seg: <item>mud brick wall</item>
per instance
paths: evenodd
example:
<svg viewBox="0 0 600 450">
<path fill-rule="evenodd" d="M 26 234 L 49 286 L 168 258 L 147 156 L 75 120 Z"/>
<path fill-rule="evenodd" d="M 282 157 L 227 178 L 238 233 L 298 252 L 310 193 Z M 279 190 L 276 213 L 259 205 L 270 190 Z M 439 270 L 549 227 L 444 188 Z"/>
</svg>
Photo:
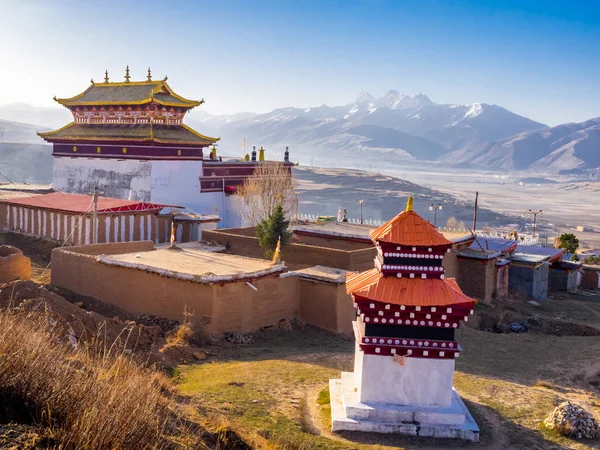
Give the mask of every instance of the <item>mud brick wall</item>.
<svg viewBox="0 0 600 450">
<path fill-rule="evenodd" d="M 151 314 L 183 322 L 186 308 L 193 313 L 193 321 L 205 324 L 208 332 L 214 334 L 230 331 L 249 332 L 264 326 L 275 325 L 281 318 L 290 319 L 297 315 L 300 299 L 295 279 L 281 279 L 277 274 L 249 281 L 258 289 L 256 291 L 246 284 L 246 280 L 226 283 L 204 284 L 168 277 L 138 269 L 115 266 L 100 263 L 95 259 L 98 254 L 115 254 L 149 250 L 153 248 L 153 241 L 127 243 L 104 244 L 54 249 L 52 253 L 52 264 L 51 283 L 79 294 L 89 296 L 118 306 L 135 314 Z"/>
<path fill-rule="evenodd" d="M 289 269 L 296 270 L 321 265 L 355 271 L 367 270 L 373 267 L 373 261 L 376 255 L 376 247 L 368 247 L 353 251 L 322 247 L 304 244 L 293 243 L 282 247 L 281 258 Z M 207 241 L 213 241 L 226 246 L 231 253 L 238 255 L 257 258 L 264 258 L 264 252 L 259 245 L 258 240 L 252 233 L 254 232 L 252 228 L 244 229 L 208 230 L 203 231 L 203 239 Z"/>
<path fill-rule="evenodd" d="M 31 262 L 29 258 L 23 255 L 22 251 L 18 248 L 6 245 L 2 245 L 0 248 L 0 283 L 4 283 L 16 280 L 29 280 L 31 275 Z"/>
</svg>

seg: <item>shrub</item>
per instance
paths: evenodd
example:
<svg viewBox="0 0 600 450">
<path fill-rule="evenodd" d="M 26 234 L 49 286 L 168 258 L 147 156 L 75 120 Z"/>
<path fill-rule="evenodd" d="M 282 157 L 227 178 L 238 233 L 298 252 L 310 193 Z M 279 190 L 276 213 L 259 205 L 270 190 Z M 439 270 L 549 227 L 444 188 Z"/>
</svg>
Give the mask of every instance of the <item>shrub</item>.
<svg viewBox="0 0 600 450">
<path fill-rule="evenodd" d="M 274 211 L 270 214 L 266 220 L 261 220 L 256 227 L 256 234 L 259 240 L 259 244 L 265 253 L 265 257 L 270 258 L 272 257 L 276 248 L 278 240 L 281 239 L 281 246 L 285 245 L 292 239 L 293 235 L 291 231 L 289 230 L 290 222 L 285 216 L 283 206 L 280 204 L 275 207 Z"/>
</svg>

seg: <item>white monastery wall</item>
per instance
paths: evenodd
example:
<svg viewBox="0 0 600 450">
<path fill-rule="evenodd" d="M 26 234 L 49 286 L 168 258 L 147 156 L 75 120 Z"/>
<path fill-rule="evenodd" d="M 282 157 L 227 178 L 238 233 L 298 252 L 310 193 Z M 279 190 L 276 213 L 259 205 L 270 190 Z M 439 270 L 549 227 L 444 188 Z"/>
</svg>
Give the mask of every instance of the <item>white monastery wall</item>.
<svg viewBox="0 0 600 450">
<path fill-rule="evenodd" d="M 202 161 L 152 161 L 105 159 L 55 157 L 53 164 L 53 188 L 68 193 L 92 195 L 96 186 L 103 190 L 102 196 L 184 206 L 193 212 L 200 214 L 217 214 L 222 218 L 218 226 L 224 228 L 244 226 L 239 215 L 239 209 L 242 202 L 240 197 L 233 195 L 228 196 L 221 192 L 211 192 L 201 193 L 199 179 L 202 174 Z"/>
<path fill-rule="evenodd" d="M 151 193 L 150 198 L 152 202 L 172 204 L 184 206 L 192 205 L 198 202 L 198 198 L 200 191 L 200 183 L 199 178 L 202 174 L 202 161 L 161 161 L 152 161 L 150 187 Z"/>
<path fill-rule="evenodd" d="M 68 193 L 91 195 L 94 191 L 95 186 L 101 188 L 104 196 L 108 197 L 146 201 L 151 201 L 151 182 L 152 162 L 148 161 L 84 158 L 77 158 L 55 157 L 53 161 L 53 188 Z"/>
</svg>

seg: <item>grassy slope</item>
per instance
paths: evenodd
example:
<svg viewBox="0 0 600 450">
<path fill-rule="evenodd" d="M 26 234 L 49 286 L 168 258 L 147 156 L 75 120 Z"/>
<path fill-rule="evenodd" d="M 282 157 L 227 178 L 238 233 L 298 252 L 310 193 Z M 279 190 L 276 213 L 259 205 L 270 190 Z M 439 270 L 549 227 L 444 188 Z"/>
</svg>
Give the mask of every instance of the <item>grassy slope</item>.
<svg viewBox="0 0 600 450">
<path fill-rule="evenodd" d="M 279 331 L 256 333 L 256 344 L 226 348 L 215 361 L 180 367 L 180 391 L 198 398 L 203 414 L 231 424 L 259 447 L 299 449 L 325 448 L 329 449 L 346 448 L 370 449 L 381 448 L 486 448 L 493 449 L 516 448 L 597 448 L 600 442 L 580 442 L 558 436 L 544 429 L 541 423 L 557 404 L 566 399 L 574 400 L 600 417 L 600 409 L 597 394 L 587 377 L 594 363 L 600 363 L 600 337 L 554 336 L 537 333 L 499 335 L 462 327 L 457 338 L 465 350 L 457 362 L 455 387 L 464 398 L 482 430 L 480 444 L 470 444 L 452 441 L 420 440 L 404 437 L 353 434 L 333 435 L 328 430 L 330 423 L 327 389 L 328 379 L 339 377 L 340 371 L 353 370 L 353 344 L 318 330 L 295 330 L 290 333 Z M 588 310 L 585 322 L 600 325 L 600 302 L 587 301 L 583 298 L 555 301 L 536 313 L 581 319 L 581 308 Z"/>
</svg>

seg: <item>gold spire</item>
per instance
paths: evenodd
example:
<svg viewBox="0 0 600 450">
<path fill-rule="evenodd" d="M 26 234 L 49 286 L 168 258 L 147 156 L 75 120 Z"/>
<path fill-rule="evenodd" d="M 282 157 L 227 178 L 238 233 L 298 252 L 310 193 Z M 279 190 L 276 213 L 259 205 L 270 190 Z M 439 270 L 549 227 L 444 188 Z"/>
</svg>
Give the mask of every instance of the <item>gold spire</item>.
<svg viewBox="0 0 600 450">
<path fill-rule="evenodd" d="M 106 83 L 109 83 L 109 79 L 108 72 L 106 69 L 105 74 L 104 82 Z"/>
<path fill-rule="evenodd" d="M 152 81 L 151 72 L 150 66 L 148 69 L 147 81 L 150 81 L 148 82 Z"/>
<path fill-rule="evenodd" d="M 413 198 L 414 197 L 410 196 L 407 201 L 405 212 L 409 212 L 413 211 Z"/>
<path fill-rule="evenodd" d="M 130 82 L 129 68 L 128 64 L 126 67 L 125 82 L 128 83 Z"/>
</svg>

